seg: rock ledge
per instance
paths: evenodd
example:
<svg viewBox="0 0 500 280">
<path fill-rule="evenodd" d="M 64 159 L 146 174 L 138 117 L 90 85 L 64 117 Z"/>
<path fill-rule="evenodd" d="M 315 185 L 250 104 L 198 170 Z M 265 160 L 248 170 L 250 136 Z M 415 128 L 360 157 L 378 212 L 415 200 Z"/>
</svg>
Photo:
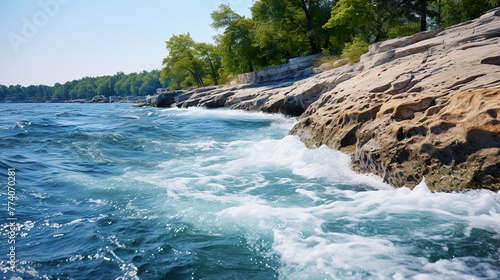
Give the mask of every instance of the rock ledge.
<svg viewBox="0 0 500 280">
<path fill-rule="evenodd" d="M 310 146 L 327 145 L 351 154 L 354 168 L 360 172 L 369 172 L 380 176 L 395 187 L 407 186 L 413 189 L 424 177 L 431 190 L 447 191 L 482 188 L 500 191 L 500 9 L 495 9 L 478 19 L 443 30 L 416 34 L 410 37 L 396 39 L 372 45 L 369 53 L 363 56 L 358 66 L 356 75 L 348 81 L 325 93 L 307 109 L 292 132 L 298 135 Z"/>
<path fill-rule="evenodd" d="M 335 149 L 339 149 L 351 155 L 354 169 L 364 173 L 372 173 L 382 177 L 393 186 L 414 188 L 424 177 L 431 190 L 448 191 L 481 188 L 500 191 L 500 9 L 494 9 L 481 17 L 446 29 L 420 33 L 410 36 L 373 44 L 357 65 L 348 65 L 325 71 L 323 67 L 302 70 L 300 78 L 293 74 L 287 79 L 267 83 L 205 88 L 188 91 L 179 91 L 152 98 L 152 105 L 163 107 L 175 106 L 179 107 L 202 106 L 209 108 L 228 107 L 236 109 L 257 110 L 273 113 L 279 112 L 292 116 L 299 116 L 299 121 L 290 133 L 296 134 L 310 147 L 325 145 Z"/>
</svg>

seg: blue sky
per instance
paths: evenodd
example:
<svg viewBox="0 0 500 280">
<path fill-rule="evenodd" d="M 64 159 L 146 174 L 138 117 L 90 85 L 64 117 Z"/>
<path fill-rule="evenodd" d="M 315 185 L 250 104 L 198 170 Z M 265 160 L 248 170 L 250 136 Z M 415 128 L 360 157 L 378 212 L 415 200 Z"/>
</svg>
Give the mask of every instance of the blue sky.
<svg viewBox="0 0 500 280">
<path fill-rule="evenodd" d="M 21 84 L 25 86 L 43 84 L 52 86 L 56 82 L 62 83 L 87 76 L 112 75 L 119 71 L 127 73 L 161 68 L 161 62 L 167 54 L 165 43 L 172 35 L 190 32 L 195 41 L 213 42 L 213 38 L 218 32 L 210 26 L 212 21 L 210 15 L 222 3 L 229 4 L 237 13 L 249 17 L 252 0 L 103 0 L 0 0 L 0 84 L 9 85 Z"/>
</svg>

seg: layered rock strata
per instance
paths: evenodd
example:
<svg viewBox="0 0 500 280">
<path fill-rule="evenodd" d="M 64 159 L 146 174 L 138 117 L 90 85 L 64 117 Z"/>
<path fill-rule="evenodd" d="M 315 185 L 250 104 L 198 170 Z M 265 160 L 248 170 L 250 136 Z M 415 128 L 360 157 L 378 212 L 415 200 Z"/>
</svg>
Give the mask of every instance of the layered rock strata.
<svg viewBox="0 0 500 280">
<path fill-rule="evenodd" d="M 238 109 L 259 110 L 272 113 L 277 112 L 299 117 L 299 121 L 290 133 L 298 135 L 309 147 L 324 145 L 352 154 L 353 167 L 360 172 L 379 175 L 392 185 L 398 187 L 406 186 L 412 188 L 424 178 L 431 189 L 443 191 L 483 188 L 499 191 L 500 185 L 500 9 L 494 9 L 480 18 L 445 29 L 426 32 L 374 44 L 358 64 L 342 66 L 331 70 L 321 70 L 326 67 L 312 68 L 304 73 L 317 73 L 310 77 L 299 80 L 287 79 L 260 84 L 214 87 L 172 93 L 168 96 L 156 96 L 154 105 L 162 107 L 176 106 L 180 107 L 201 106 L 210 108 L 227 107 Z"/>
<path fill-rule="evenodd" d="M 500 189 L 500 10 L 496 9 L 478 19 L 461 24 L 442 31 L 433 31 L 371 45 L 369 53 L 363 56 L 358 67 L 358 73 L 353 78 L 321 96 L 319 100 L 310 106 L 292 132 L 298 135 L 310 146 L 326 145 L 352 154 L 354 168 L 362 172 L 373 173 L 382 177 L 392 185 L 414 187 L 425 175 L 426 182 L 431 189 L 444 191 L 474 188 Z"/>
</svg>

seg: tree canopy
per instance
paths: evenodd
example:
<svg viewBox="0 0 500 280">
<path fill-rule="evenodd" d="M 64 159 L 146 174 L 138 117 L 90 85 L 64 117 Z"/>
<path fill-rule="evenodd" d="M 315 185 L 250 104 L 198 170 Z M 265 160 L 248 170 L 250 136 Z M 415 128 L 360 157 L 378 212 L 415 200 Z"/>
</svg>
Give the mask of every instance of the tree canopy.
<svg viewBox="0 0 500 280">
<path fill-rule="evenodd" d="M 285 63 L 288 59 L 304 55 L 322 53 L 340 55 L 347 46 L 350 53 L 359 53 L 367 44 L 396 37 L 410 35 L 420 31 L 444 27 L 475 18 L 492 8 L 500 6 L 500 0 L 256 0 L 251 8 L 251 19 L 237 14 L 228 4 L 221 4 L 218 9 L 211 13 L 212 27 L 222 32 L 215 39 L 216 45 L 211 47 L 208 53 L 199 43 L 194 42 L 188 34 L 174 35 L 167 42 L 169 56 L 165 58 L 162 79 L 169 78 L 175 88 L 215 84 L 237 74 L 253 71 L 259 68 Z"/>
<path fill-rule="evenodd" d="M 218 85 L 219 75 L 218 70 L 221 64 L 221 58 L 215 46 L 207 43 L 196 43 L 191 37 L 189 33 L 172 36 L 166 43 L 169 54 L 163 61 L 164 68 L 162 70 L 161 75 L 162 79 L 169 79 L 170 88 L 173 89 L 196 86 L 201 87 L 210 84 Z"/>
<path fill-rule="evenodd" d="M 419 31 L 446 27 L 478 17 L 490 9 L 500 6 L 500 0 L 256 0 L 252 6 L 250 18 L 237 14 L 228 4 L 221 4 L 212 14 L 212 27 L 221 32 L 215 39 L 215 44 L 194 41 L 189 33 L 174 35 L 165 42 L 169 54 L 163 61 L 163 69 L 156 71 L 126 74 L 120 72 L 115 75 L 92 78 L 88 77 L 62 84 L 56 84 L 52 87 L 43 85 L 24 87 L 19 85 L 13 86 L 0 86 L 0 101 L 11 100 L 47 101 L 52 99 L 63 100 L 90 98 L 96 95 L 113 96 L 135 96 L 153 94 L 158 87 L 168 87 L 172 89 L 216 85 L 238 74 L 253 71 L 260 68 L 285 63 L 288 59 L 304 55 L 321 53 L 353 57 L 352 61 L 371 43 L 396 37 L 410 35 Z"/>
<path fill-rule="evenodd" d="M 329 43 L 329 32 L 323 29 L 322 27 L 329 17 L 330 11 L 336 2 L 332 0 L 269 0 L 267 1 L 258 1 L 251 7 L 252 16 L 257 26 L 257 43 L 265 49 L 280 46 L 281 50 L 276 55 L 288 57 L 306 54 L 316 54 L 321 52 L 321 47 L 328 47 Z M 269 41 L 273 39 L 280 43 L 279 45 L 274 45 Z M 267 30 L 273 30 L 272 34 Z"/>
<path fill-rule="evenodd" d="M 255 22 L 251 19 L 246 18 L 234 12 L 228 5 L 222 4 L 217 11 L 212 12 L 211 16 L 213 20 L 212 27 L 219 29 L 224 29 L 223 33 L 215 39 L 222 57 L 222 72 L 230 75 L 240 73 L 252 71 L 266 65 L 260 58 L 260 49 L 255 43 Z"/>
</svg>

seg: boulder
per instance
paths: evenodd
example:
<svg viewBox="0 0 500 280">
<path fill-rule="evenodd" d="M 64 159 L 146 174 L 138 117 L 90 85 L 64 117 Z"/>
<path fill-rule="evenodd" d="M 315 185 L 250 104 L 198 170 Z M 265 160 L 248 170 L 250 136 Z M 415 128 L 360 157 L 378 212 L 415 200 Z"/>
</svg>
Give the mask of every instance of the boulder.
<svg viewBox="0 0 500 280">
<path fill-rule="evenodd" d="M 303 95 L 295 95 L 291 96 L 287 96 L 284 100 L 282 106 L 280 106 L 280 112 L 283 114 L 291 116 L 299 116 L 305 111 L 305 107 L 303 103 L 302 96 Z"/>
<path fill-rule="evenodd" d="M 230 96 L 234 95 L 234 92 L 230 91 L 226 91 L 228 92 L 223 92 L 218 94 L 214 94 L 207 97 L 201 100 L 200 101 L 199 106 L 202 106 L 208 108 L 217 108 L 224 107 L 227 100 Z"/>
<path fill-rule="evenodd" d="M 108 102 L 108 100 L 105 96 L 101 95 L 97 95 L 93 97 L 91 101 L 93 103 L 104 103 Z"/>
<path fill-rule="evenodd" d="M 171 107 L 176 101 L 175 96 L 176 98 L 176 93 L 170 92 L 166 93 L 163 93 L 158 95 L 152 96 L 150 100 L 151 106 L 158 107 Z"/>
</svg>

